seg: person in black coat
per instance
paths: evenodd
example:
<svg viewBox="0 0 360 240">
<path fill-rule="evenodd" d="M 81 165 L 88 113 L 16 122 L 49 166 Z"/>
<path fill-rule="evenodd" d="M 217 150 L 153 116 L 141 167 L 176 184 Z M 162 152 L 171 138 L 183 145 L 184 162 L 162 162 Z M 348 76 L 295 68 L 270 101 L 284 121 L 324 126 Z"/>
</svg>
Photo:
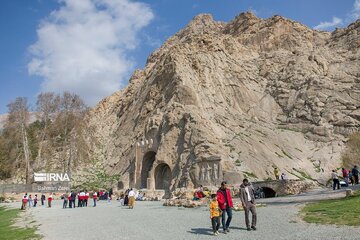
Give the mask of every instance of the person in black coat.
<svg viewBox="0 0 360 240">
<path fill-rule="evenodd" d="M 76 192 L 72 191 L 71 194 L 71 201 L 70 199 L 71 203 L 70 208 L 72 208 L 72 205 L 75 209 L 75 206 L 76 194 L 77 196 Z"/>
<path fill-rule="evenodd" d="M 44 194 L 42 192 L 41 199 L 41 205 L 44 205 L 44 202 L 46 198 Z"/>
</svg>

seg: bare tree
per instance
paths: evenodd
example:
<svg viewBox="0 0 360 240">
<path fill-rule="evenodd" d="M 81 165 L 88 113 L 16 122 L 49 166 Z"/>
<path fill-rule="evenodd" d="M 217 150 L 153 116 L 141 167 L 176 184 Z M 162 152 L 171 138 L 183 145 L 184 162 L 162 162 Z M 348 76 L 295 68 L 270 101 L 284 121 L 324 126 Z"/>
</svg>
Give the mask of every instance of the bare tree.
<svg viewBox="0 0 360 240">
<path fill-rule="evenodd" d="M 70 132 L 74 130 L 74 128 L 81 126 L 82 121 L 85 113 L 87 109 L 87 107 L 83 101 L 78 95 L 69 93 L 70 92 L 64 92 L 61 99 L 59 119 L 62 124 L 63 128 L 63 155 L 64 171 L 70 172 L 71 166 L 73 162 L 74 158 L 74 141 L 70 141 L 72 140 Z"/>
<path fill-rule="evenodd" d="M 37 98 L 36 109 L 38 117 L 39 120 L 44 124 L 39 141 L 39 146 L 38 150 L 37 159 L 42 162 L 42 150 L 44 145 L 44 141 L 49 137 L 47 132 L 49 124 L 51 124 L 51 117 L 56 113 L 59 111 L 60 103 L 61 100 L 59 95 L 54 94 L 56 93 L 51 92 L 48 92 L 44 93 L 40 93 Z"/>
<path fill-rule="evenodd" d="M 30 183 L 30 160 L 31 156 L 29 148 L 28 135 L 26 130 L 29 119 L 29 111 L 28 106 L 27 99 L 23 97 L 18 97 L 15 101 L 10 103 L 7 105 L 9 112 L 8 118 L 6 123 L 8 127 L 13 127 L 14 131 L 19 131 L 21 138 L 24 157 L 25 163 L 25 169 L 26 183 Z"/>
</svg>

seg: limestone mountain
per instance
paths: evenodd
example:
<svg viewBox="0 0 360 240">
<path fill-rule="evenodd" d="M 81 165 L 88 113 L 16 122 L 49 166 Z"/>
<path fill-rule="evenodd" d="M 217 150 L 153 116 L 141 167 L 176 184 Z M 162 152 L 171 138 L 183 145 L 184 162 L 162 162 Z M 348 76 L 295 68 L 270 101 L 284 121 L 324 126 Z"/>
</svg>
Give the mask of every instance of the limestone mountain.
<svg viewBox="0 0 360 240">
<path fill-rule="evenodd" d="M 92 111 L 88 121 L 96 129 L 92 134 L 96 141 L 93 145 L 92 153 L 94 157 L 106 163 L 110 172 L 123 175 L 118 187 L 131 187 L 154 189 L 174 189 L 178 187 L 218 184 L 222 178 L 234 183 L 245 177 L 255 180 L 263 180 L 273 177 L 273 167 L 277 167 L 290 178 L 308 178 L 327 181 L 330 169 L 342 166 L 340 156 L 347 135 L 360 129 L 360 20 L 343 29 L 327 32 L 313 30 L 297 22 L 278 16 L 262 20 L 251 13 L 242 13 L 229 23 L 214 21 L 211 15 L 204 14 L 197 16 L 182 30 L 167 40 L 160 48 L 150 55 L 144 69 L 135 71 L 126 88 L 102 100 Z"/>
</svg>

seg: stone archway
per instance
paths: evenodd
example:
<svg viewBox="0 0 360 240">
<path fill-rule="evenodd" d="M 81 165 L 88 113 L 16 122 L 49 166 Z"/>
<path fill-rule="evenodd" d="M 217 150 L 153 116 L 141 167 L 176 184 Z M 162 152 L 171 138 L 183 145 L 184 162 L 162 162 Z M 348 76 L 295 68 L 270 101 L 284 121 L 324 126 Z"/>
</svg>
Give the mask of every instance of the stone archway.
<svg viewBox="0 0 360 240">
<path fill-rule="evenodd" d="M 155 169 L 155 189 L 168 190 L 170 189 L 171 177 L 172 177 L 171 170 L 168 164 L 162 163 L 163 164 L 159 164 Z"/>
<path fill-rule="evenodd" d="M 276 197 L 276 193 L 272 188 L 266 187 L 262 187 L 261 189 L 263 193 L 263 197 L 265 198 L 269 198 Z"/>
<path fill-rule="evenodd" d="M 148 152 L 144 155 L 142 163 L 141 178 L 141 188 L 148 188 L 147 184 L 147 180 L 149 177 L 149 172 L 152 170 L 153 164 L 156 158 L 156 153 L 152 151 Z"/>
</svg>

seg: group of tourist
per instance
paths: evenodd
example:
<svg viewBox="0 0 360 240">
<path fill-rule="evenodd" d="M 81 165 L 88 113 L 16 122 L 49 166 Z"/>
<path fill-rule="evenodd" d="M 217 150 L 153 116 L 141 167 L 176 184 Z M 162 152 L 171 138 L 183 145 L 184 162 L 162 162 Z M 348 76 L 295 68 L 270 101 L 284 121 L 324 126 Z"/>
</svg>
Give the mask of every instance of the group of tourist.
<svg viewBox="0 0 360 240">
<path fill-rule="evenodd" d="M 140 201 L 146 200 L 145 199 L 145 193 L 141 193 L 140 191 L 138 195 L 135 190 L 132 188 L 128 189 L 127 189 L 123 195 L 122 193 L 118 199 L 121 205 L 123 206 L 127 206 L 130 208 L 128 209 L 133 209 L 134 207 L 135 200 Z"/>
<path fill-rule="evenodd" d="M 36 207 L 38 202 L 38 197 L 36 193 L 34 196 L 34 198 L 32 198 L 32 195 L 27 193 L 24 193 L 26 194 L 22 197 L 22 201 L 21 210 L 26 210 L 27 206 L 30 208 L 32 207 Z M 41 201 L 41 203 L 42 207 L 45 203 L 45 200 L 46 198 L 44 194 L 42 194 L 40 199 Z M 51 193 L 48 198 L 48 206 L 51 207 L 51 202 L 53 198 Z"/>
<path fill-rule="evenodd" d="M 344 168 L 343 167 L 341 171 L 342 173 L 342 177 L 345 183 L 345 186 L 348 187 L 350 183 L 351 185 L 358 184 L 359 184 L 359 170 L 357 165 L 355 165 L 352 169 L 348 170 Z M 340 189 L 340 180 L 336 170 L 332 170 L 332 174 L 331 175 L 333 182 L 333 190 Z"/>
<path fill-rule="evenodd" d="M 210 216 L 214 235 L 218 235 L 220 233 L 218 231 L 220 227 L 220 218 L 224 235 L 230 231 L 229 229 L 232 218 L 232 213 L 233 203 L 230 189 L 227 186 L 227 182 L 223 181 L 219 189 L 216 194 L 211 194 L 210 212 Z M 250 182 L 245 178 L 240 186 L 239 192 L 241 203 L 245 213 L 245 220 L 246 226 L 248 231 L 256 230 L 256 226 L 257 218 L 254 191 L 254 189 Z M 251 212 L 252 216 L 252 220 L 250 225 L 249 213 Z"/>
<path fill-rule="evenodd" d="M 89 192 L 85 190 L 86 191 L 81 191 L 77 193 L 74 191 L 64 193 L 61 197 L 63 200 L 63 208 L 67 208 L 67 205 L 69 205 L 69 208 L 75 208 L 76 206 L 76 199 L 78 199 L 77 206 L 78 207 L 87 207 L 88 205 L 88 201 L 90 197 L 90 193 Z M 98 193 L 94 192 L 92 193 L 93 203 L 94 203 L 93 206 L 96 207 L 96 204 Z"/>
</svg>

